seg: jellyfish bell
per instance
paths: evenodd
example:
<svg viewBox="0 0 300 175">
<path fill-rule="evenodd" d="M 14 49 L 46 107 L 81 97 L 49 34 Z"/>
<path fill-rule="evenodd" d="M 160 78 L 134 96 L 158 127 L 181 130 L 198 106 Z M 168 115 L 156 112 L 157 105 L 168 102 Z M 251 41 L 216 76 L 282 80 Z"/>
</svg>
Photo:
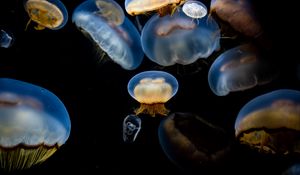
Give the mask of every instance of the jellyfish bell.
<svg viewBox="0 0 300 175">
<path fill-rule="evenodd" d="M 163 120 L 160 123 L 158 130 L 159 142 L 162 149 L 166 155 L 173 163 L 179 167 L 184 171 L 192 172 L 196 174 L 216 174 L 216 171 L 222 171 L 220 165 L 225 163 L 228 158 L 229 152 L 230 154 L 231 141 L 228 134 L 221 128 L 211 123 L 197 115 L 190 113 L 185 113 L 177 112 L 171 114 Z"/>
<path fill-rule="evenodd" d="M 136 15 L 144 14 L 149 12 L 156 11 L 158 12 L 160 16 L 164 16 L 168 14 L 173 14 L 177 7 L 183 4 L 186 0 L 125 0 L 125 7 L 126 11 L 128 14 L 133 16 Z"/>
<path fill-rule="evenodd" d="M 110 9 L 105 9 L 106 8 L 112 8 L 113 11 L 122 10 L 117 3 L 111 0 L 106 0 L 104 4 L 103 3 L 96 5 L 97 0 L 87 0 L 78 6 L 73 13 L 72 20 L 75 24 L 80 30 L 80 31 L 89 36 L 98 46 L 102 50 L 108 55 L 111 60 L 118 64 L 123 68 L 127 70 L 132 70 L 138 67 L 141 63 L 144 56 L 141 45 L 140 40 L 140 35 L 136 28 L 128 18 L 124 16 L 124 20 L 121 24 L 117 25 L 122 20 L 118 14 L 122 14 L 124 12 L 115 13 L 111 16 L 117 15 L 114 17 L 110 17 L 109 13 Z M 98 6 L 102 6 L 99 10 Z M 104 13 L 101 12 L 104 8 Z M 112 3 L 109 6 L 108 3 Z"/>
<path fill-rule="evenodd" d="M 131 78 L 128 84 L 128 91 L 131 96 L 141 104 L 139 108 L 135 110 L 136 115 L 143 113 L 148 114 L 154 117 L 157 114 L 163 115 L 167 115 L 168 111 L 165 107 L 164 104 L 176 94 L 178 89 L 178 83 L 175 77 L 167 72 L 159 71 L 146 71 L 138 74 Z"/>
<path fill-rule="evenodd" d="M 51 29 L 52 30 L 56 30 L 61 28 L 64 27 L 67 22 L 68 18 L 68 14 L 67 10 L 62 2 L 58 0 L 24 0 L 24 7 L 30 18 L 30 19 L 26 27 L 26 29 L 30 22 L 31 21 L 35 21 L 38 25 L 34 28 L 37 30 L 41 30 L 45 28 Z"/>
<path fill-rule="evenodd" d="M 17 80 L 5 78 L 0 78 L 0 159 L 0 168 L 7 171 L 19 170 L 29 168 L 46 160 L 60 148 L 67 140 L 70 134 L 70 119 L 67 111 L 63 103 L 51 92 L 41 87 L 32 84 Z"/>
<path fill-rule="evenodd" d="M 214 19 L 208 19 L 207 16 L 200 19 L 199 18 L 197 23 L 181 12 L 175 12 L 172 16 L 168 15 L 163 17 L 159 17 L 158 15 L 152 16 L 147 22 L 144 27 L 142 31 L 141 37 L 142 47 L 146 56 L 152 61 L 162 66 L 170 66 L 176 64 L 180 64 L 185 65 L 193 63 L 200 58 L 206 58 L 210 56 L 215 50 L 219 49 L 220 30 L 218 25 Z"/>
<path fill-rule="evenodd" d="M 216 59 L 211 66 L 208 75 L 208 80 L 210 88 L 214 94 L 220 96 L 224 96 L 230 93 L 230 92 L 241 91 L 255 87 L 257 85 L 265 84 L 269 82 L 273 79 L 275 75 L 271 69 L 271 64 L 265 60 L 260 52 L 257 47 L 250 43 L 248 44 L 243 44 L 228 50 L 224 52 L 220 55 Z"/>
<path fill-rule="evenodd" d="M 263 33 L 263 30 L 261 25 L 255 14 L 252 6 L 250 1 L 248 0 L 213 0 L 211 1 L 210 10 L 210 14 L 215 14 L 221 19 L 226 22 L 228 22 L 231 27 L 235 30 L 249 37 L 257 38 L 259 36 Z"/>
<path fill-rule="evenodd" d="M 115 1 L 111 0 L 95 0 L 95 3 L 99 11 L 96 11 L 99 15 L 107 21 L 114 24 L 115 25 L 119 25 L 123 23 L 125 18 L 125 15 L 122 9 Z"/>
<path fill-rule="evenodd" d="M 235 134 L 240 143 L 246 145 L 263 153 L 284 155 L 299 154 L 300 150 L 299 144 L 300 138 L 300 91 L 287 89 L 279 89 L 259 96 L 248 102 L 240 111 L 235 122 Z"/>
<path fill-rule="evenodd" d="M 197 19 L 202 18 L 207 15 L 207 8 L 202 2 L 193 0 L 189 0 L 185 2 L 182 7 L 182 11 L 188 16 L 194 19 Z"/>
</svg>

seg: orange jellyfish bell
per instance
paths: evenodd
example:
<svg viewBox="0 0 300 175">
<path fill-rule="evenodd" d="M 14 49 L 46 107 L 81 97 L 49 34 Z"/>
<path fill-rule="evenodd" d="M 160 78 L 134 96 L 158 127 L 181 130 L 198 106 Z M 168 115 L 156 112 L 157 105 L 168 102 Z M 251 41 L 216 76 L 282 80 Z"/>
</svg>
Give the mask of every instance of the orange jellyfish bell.
<svg viewBox="0 0 300 175">
<path fill-rule="evenodd" d="M 143 113 L 148 114 L 154 117 L 156 114 L 167 115 L 169 111 L 165 108 L 164 104 L 175 95 L 178 89 L 178 83 L 175 77 L 168 73 L 161 71 L 146 71 L 136 75 L 129 81 L 128 86 L 128 91 L 131 96 L 139 102 L 141 103 L 141 106 L 135 110 L 136 115 Z"/>
</svg>

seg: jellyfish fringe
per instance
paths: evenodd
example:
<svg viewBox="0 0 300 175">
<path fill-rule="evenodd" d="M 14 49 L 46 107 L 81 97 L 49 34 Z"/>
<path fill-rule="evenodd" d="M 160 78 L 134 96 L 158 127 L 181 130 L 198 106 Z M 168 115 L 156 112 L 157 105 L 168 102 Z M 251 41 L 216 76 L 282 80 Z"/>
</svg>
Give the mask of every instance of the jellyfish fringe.
<svg viewBox="0 0 300 175">
<path fill-rule="evenodd" d="M 0 147 L 0 168 L 5 171 L 10 172 L 17 170 L 20 170 L 29 168 L 36 164 L 42 163 L 43 162 L 56 152 L 59 146 L 56 144 L 52 146 L 48 146 L 43 144 L 36 146 L 28 146 L 21 144 L 14 147 L 8 148 Z"/>
<path fill-rule="evenodd" d="M 150 104 L 141 103 L 140 107 L 134 111 L 136 115 L 143 114 L 141 113 L 145 114 L 149 114 L 150 116 L 155 117 L 156 114 L 161 114 L 159 115 L 167 116 L 169 112 L 169 110 L 165 108 L 164 103 L 160 103 Z"/>
</svg>

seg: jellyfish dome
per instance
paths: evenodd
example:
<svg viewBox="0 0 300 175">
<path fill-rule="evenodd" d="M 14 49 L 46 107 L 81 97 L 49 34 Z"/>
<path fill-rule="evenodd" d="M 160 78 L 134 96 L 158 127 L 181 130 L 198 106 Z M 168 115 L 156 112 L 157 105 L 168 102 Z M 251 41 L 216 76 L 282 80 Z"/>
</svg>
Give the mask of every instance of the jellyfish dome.
<svg viewBox="0 0 300 175">
<path fill-rule="evenodd" d="M 41 30 L 45 28 L 56 30 L 61 28 L 64 27 L 68 20 L 68 14 L 67 10 L 62 2 L 58 0 L 24 0 L 24 7 L 30 18 L 28 25 L 31 20 L 37 23 L 39 25 L 38 26 L 34 28 L 37 30 Z"/>
<path fill-rule="evenodd" d="M 78 6 L 73 13 L 72 20 L 76 25 L 83 33 L 88 35 L 114 62 L 118 64 L 123 68 L 127 70 L 132 70 L 138 67 L 141 63 L 144 56 L 141 45 L 140 39 L 140 35 L 138 31 L 128 18 L 124 16 L 124 13 L 122 9 L 117 3 L 112 0 L 87 0 Z"/>
<path fill-rule="evenodd" d="M 71 127 L 69 115 L 63 103 L 59 99 L 59 98 L 49 91 L 41 87 L 32 84 L 17 80 L 5 78 L 0 78 L 0 165 L 2 169 L 10 171 L 18 169 L 22 169 L 29 168 L 34 165 L 43 162 L 47 159 L 61 146 L 66 142 L 70 134 L 70 129 Z"/>
<path fill-rule="evenodd" d="M 166 14 L 171 13 L 175 10 L 177 6 L 181 5 L 186 0 L 125 0 L 125 9 L 128 14 L 133 16 L 136 15 L 144 14 L 148 12 L 154 11 L 158 11 L 159 14 L 164 16 Z"/>
<path fill-rule="evenodd" d="M 193 0 L 189 0 L 185 2 L 182 8 L 182 11 L 188 16 L 192 18 L 199 19 L 197 18 L 202 18 L 207 15 L 207 8 L 202 2 Z"/>
<path fill-rule="evenodd" d="M 141 37 L 142 45 L 144 52 L 149 59 L 158 64 L 164 66 L 170 66 L 176 64 L 180 64 L 185 65 L 190 64 L 194 62 L 200 58 L 206 58 L 210 56 L 215 50 L 219 49 L 220 30 L 218 25 L 214 19 L 207 16 L 200 19 L 196 22 L 186 15 L 181 11 L 173 14 L 172 16 L 168 15 L 163 17 L 159 17 L 158 15 L 153 16 L 145 25 L 142 31 Z"/>
<path fill-rule="evenodd" d="M 183 113 L 177 112 L 171 114 L 163 120 L 161 122 L 158 129 L 159 142 L 162 149 L 169 159 L 176 165 L 182 169 L 186 172 L 192 172 L 196 174 L 217 174 L 216 170 L 217 171 L 222 171 L 218 165 L 224 162 L 228 157 L 227 157 L 230 151 L 231 142 L 227 133 L 223 129 L 218 127 L 202 118 L 201 117 L 191 113 Z"/>
<path fill-rule="evenodd" d="M 299 145 L 300 137 L 300 91 L 288 89 L 280 89 L 262 95 L 255 98 L 246 104 L 240 111 L 235 122 L 235 134 L 240 143 L 244 144 L 265 153 L 286 155 L 293 153 L 299 153 L 300 149 Z"/>
<path fill-rule="evenodd" d="M 10 48 L 13 44 L 14 39 L 13 35 L 9 33 L 4 30 L 1 29 L 0 32 L 0 47 L 5 48 Z"/>
<path fill-rule="evenodd" d="M 244 44 L 228 50 L 218 56 L 211 66 L 208 75 L 208 80 L 210 88 L 213 92 L 215 94 L 219 96 L 224 96 L 234 91 L 240 91 L 244 90 L 249 89 L 259 84 L 264 84 L 271 81 L 273 77 L 272 73 L 270 73 L 270 63 L 268 64 L 262 57 L 258 50 L 254 45 L 250 44 Z"/>
<path fill-rule="evenodd" d="M 136 100 L 141 103 L 141 106 L 135 111 L 136 115 L 143 113 L 149 114 L 154 117 L 156 114 L 166 115 L 169 111 L 165 108 L 164 104 L 176 94 L 178 89 L 178 83 L 175 77 L 167 72 L 159 71 L 146 71 L 138 74 L 131 78 L 128 84 L 128 91 L 132 98 Z"/>
</svg>

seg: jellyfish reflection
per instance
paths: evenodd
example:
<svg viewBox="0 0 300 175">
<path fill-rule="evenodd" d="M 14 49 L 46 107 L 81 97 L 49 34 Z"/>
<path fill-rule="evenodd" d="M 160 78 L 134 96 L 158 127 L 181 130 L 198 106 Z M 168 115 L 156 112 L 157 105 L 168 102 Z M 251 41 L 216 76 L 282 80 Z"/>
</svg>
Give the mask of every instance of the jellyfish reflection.
<svg viewBox="0 0 300 175">
<path fill-rule="evenodd" d="M 141 63 L 144 55 L 142 49 L 140 41 L 140 36 L 136 28 L 130 21 L 127 17 L 124 17 L 124 14 L 121 8 L 118 4 L 111 0 L 106 0 L 105 3 L 101 1 L 101 3 L 97 0 L 87 0 L 78 6 L 75 10 L 72 17 L 73 21 L 80 30 L 84 33 L 88 34 L 97 45 L 105 52 L 106 52 L 111 59 L 125 69 L 130 70 L 137 68 Z"/>
<path fill-rule="evenodd" d="M 141 38 L 142 43 L 142 47 L 144 51 L 148 58 L 160 65 L 165 66 L 170 66 L 176 64 L 176 63 L 184 65 L 190 64 L 194 62 L 200 58 L 206 58 L 210 56 L 212 52 L 219 48 L 219 44 L 220 32 L 219 27 L 216 22 L 211 18 L 207 17 L 199 18 L 197 23 L 187 16 L 182 12 L 176 12 L 173 16 L 168 15 L 163 17 L 159 17 L 158 15 L 153 16 L 145 25 L 142 31 Z"/>
<path fill-rule="evenodd" d="M 216 126 L 202 118 L 194 114 L 188 113 L 183 113 L 177 112 L 170 115 L 161 122 L 158 131 L 159 141 L 162 148 L 164 152 L 170 160 L 185 171 L 193 172 L 197 174 L 205 172 L 209 174 L 213 174 L 218 170 L 220 170 L 219 163 L 224 162 L 226 159 L 230 151 L 230 140 L 227 134 L 223 129 Z"/>
<path fill-rule="evenodd" d="M 68 13 L 64 5 L 61 1 L 57 0 L 25 0 L 24 3 L 24 7 L 30 18 L 30 19 L 26 27 L 26 29 L 31 20 L 37 23 L 38 25 L 34 28 L 37 30 L 41 30 L 45 28 L 56 30 L 62 28 L 67 23 L 68 17 Z"/>
<path fill-rule="evenodd" d="M 13 37 L 12 35 L 8 33 L 4 30 L 1 29 L 0 32 L 0 47 L 4 48 L 8 48 L 12 46 L 13 42 Z"/>
<path fill-rule="evenodd" d="M 149 114 L 154 117 L 156 114 L 166 115 L 169 111 L 165 108 L 164 104 L 176 94 L 178 89 L 178 83 L 175 77 L 170 74 L 166 72 L 160 71 L 145 71 L 134 76 L 128 83 L 128 91 L 131 96 L 139 102 L 141 103 L 140 107 L 135 111 L 136 115 L 142 113 Z"/>
<path fill-rule="evenodd" d="M 138 116 L 131 114 L 126 117 L 123 122 L 123 138 L 124 142 L 134 142 L 141 128 L 141 120 Z"/>
<path fill-rule="evenodd" d="M 252 88 L 258 84 L 263 84 L 269 82 L 273 79 L 274 75 L 272 75 L 270 67 L 270 62 L 269 64 L 265 61 L 263 59 L 257 48 L 251 44 L 244 44 L 228 50 L 220 55 L 214 62 L 211 66 L 208 75 L 208 79 L 209 85 L 211 89 L 215 94 L 219 96 L 223 96 L 227 95 L 230 91 L 240 91 Z"/>
<path fill-rule="evenodd" d="M 237 138 L 241 143 L 265 153 L 286 155 L 300 152 L 299 142 L 300 140 L 300 91 L 285 89 L 279 89 L 281 90 L 276 90 L 257 97 L 250 101 L 241 109 L 235 123 L 235 133 Z"/>
<path fill-rule="evenodd" d="M 28 83 L 16 80 L 5 78 L 0 78 L 0 167 L 8 171 L 19 169 L 29 168 L 34 165 L 43 162 L 59 149 L 67 140 L 70 134 L 70 119 L 63 103 L 53 94 L 49 91 L 38 86 Z"/>
</svg>

